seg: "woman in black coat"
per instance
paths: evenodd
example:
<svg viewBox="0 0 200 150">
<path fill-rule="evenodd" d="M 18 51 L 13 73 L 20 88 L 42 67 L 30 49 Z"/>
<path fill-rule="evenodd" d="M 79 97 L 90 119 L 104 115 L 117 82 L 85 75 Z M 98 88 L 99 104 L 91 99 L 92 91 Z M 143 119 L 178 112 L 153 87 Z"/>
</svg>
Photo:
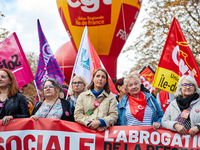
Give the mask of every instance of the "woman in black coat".
<svg viewBox="0 0 200 150">
<path fill-rule="evenodd" d="M 16 81 L 14 74 L 9 70 L 4 68 L 3 67 L 0 71 L 0 119 L 2 119 L 2 125 L 7 125 L 10 121 L 11 119 L 16 118 L 27 118 L 30 116 L 27 104 L 24 98 L 20 92 L 19 94 L 19 88 Z"/>
</svg>

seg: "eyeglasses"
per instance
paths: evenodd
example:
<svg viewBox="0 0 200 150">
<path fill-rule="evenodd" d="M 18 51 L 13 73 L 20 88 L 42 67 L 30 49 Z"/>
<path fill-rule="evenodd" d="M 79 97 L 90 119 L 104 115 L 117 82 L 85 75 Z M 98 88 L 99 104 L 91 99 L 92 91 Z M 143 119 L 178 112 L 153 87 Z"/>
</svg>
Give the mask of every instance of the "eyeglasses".
<svg viewBox="0 0 200 150">
<path fill-rule="evenodd" d="M 84 83 L 80 81 L 77 82 L 72 82 L 73 86 L 74 85 L 78 84 L 79 85 Z"/>
<path fill-rule="evenodd" d="M 48 85 L 50 86 L 44 86 L 44 89 L 47 89 L 49 87 L 50 88 L 54 88 L 54 86 L 52 85 Z"/>
<path fill-rule="evenodd" d="M 190 83 L 189 84 L 185 83 L 184 82 L 181 86 L 185 88 L 188 86 L 189 86 L 189 88 L 194 86 L 194 84 Z"/>
</svg>

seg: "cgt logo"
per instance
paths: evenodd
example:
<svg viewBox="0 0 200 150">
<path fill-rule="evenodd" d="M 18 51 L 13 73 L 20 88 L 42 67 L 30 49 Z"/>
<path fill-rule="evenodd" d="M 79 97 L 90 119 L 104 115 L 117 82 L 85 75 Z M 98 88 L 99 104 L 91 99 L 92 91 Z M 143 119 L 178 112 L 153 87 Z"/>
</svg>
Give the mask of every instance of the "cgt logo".
<svg viewBox="0 0 200 150">
<path fill-rule="evenodd" d="M 100 0 L 67 0 L 68 3 L 71 7 L 75 8 L 80 7 L 82 11 L 87 12 L 94 12 L 98 10 L 100 6 Z M 112 1 L 111 3 L 111 0 L 103 0 L 103 3 L 106 5 L 111 5 Z"/>
</svg>

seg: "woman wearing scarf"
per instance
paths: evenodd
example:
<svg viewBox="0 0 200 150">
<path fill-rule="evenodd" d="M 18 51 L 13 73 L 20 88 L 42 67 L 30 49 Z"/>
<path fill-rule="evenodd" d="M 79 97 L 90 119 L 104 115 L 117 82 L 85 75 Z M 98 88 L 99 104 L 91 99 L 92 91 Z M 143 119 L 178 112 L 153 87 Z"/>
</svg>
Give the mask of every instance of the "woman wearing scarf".
<svg viewBox="0 0 200 150">
<path fill-rule="evenodd" d="M 140 85 L 141 80 L 138 76 L 131 74 L 127 76 L 126 75 L 124 82 L 124 86 L 127 92 L 127 93 L 118 104 L 118 112 L 119 112 L 117 124 L 122 125 L 133 125 L 137 126 L 141 125 L 146 126 L 153 126 L 153 129 L 156 130 L 160 127 L 161 123 L 161 119 L 163 115 L 163 111 L 162 110 L 158 104 L 156 99 L 150 94 L 145 92 L 141 92 Z"/>
<path fill-rule="evenodd" d="M 106 130 L 106 128 L 111 126 L 115 124 L 117 120 L 118 116 L 117 103 L 116 99 L 114 95 L 110 94 L 110 89 L 108 81 L 108 75 L 106 71 L 104 69 L 100 68 L 101 69 L 98 69 L 94 72 L 92 80 L 88 86 L 88 91 L 84 92 L 81 93 L 78 98 L 77 101 L 74 114 L 75 121 L 91 129 L 97 130 L 101 132 L 105 130 Z"/>
<path fill-rule="evenodd" d="M 189 133 L 191 137 L 192 137 L 197 134 L 200 130 L 200 99 L 199 97 L 200 91 L 194 78 L 187 76 L 183 75 L 179 80 L 175 94 L 176 99 L 172 101 L 166 110 L 164 115 L 162 119 L 162 125 L 163 127 L 171 130 L 176 131 L 180 134 L 185 135 Z M 187 129 L 188 130 L 190 131 L 188 133 Z"/>
</svg>

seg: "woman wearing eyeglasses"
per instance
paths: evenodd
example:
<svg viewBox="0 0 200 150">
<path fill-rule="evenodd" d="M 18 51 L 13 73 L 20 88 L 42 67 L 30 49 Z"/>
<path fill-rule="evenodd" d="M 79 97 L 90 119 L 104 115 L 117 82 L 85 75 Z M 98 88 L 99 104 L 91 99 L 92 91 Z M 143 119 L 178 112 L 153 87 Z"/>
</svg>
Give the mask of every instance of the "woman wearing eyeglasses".
<svg viewBox="0 0 200 150">
<path fill-rule="evenodd" d="M 89 85 L 88 86 L 88 91 L 84 92 L 79 95 L 75 109 L 74 115 L 75 121 L 91 129 L 97 130 L 101 132 L 105 130 L 106 130 L 106 128 L 111 126 L 115 124 L 117 120 L 118 116 L 117 103 L 116 99 L 114 95 L 110 94 L 110 89 L 108 81 L 108 76 L 107 71 L 101 68 L 99 69 L 98 69 L 94 72 L 93 77 Z"/>
<path fill-rule="evenodd" d="M 177 131 L 179 134 L 184 135 L 190 134 L 191 138 L 192 137 L 197 134 L 200 130 L 200 99 L 199 97 L 200 91 L 194 78 L 193 77 L 184 75 L 179 80 L 176 91 L 175 92 L 175 100 L 172 101 L 166 110 L 164 115 L 162 119 L 162 127 L 175 131 Z M 189 132 L 186 131 L 189 130 Z"/>
<path fill-rule="evenodd" d="M 42 102 L 38 102 L 33 111 L 32 114 L 31 118 L 33 118 L 36 120 L 39 118 L 48 118 L 65 120 L 70 121 L 74 121 L 74 116 L 73 118 L 74 111 L 74 107 L 72 103 L 64 99 L 59 98 L 59 94 L 61 90 L 61 87 L 58 81 L 52 78 L 50 78 L 45 81 L 44 82 L 42 86 L 42 92 L 45 98 L 46 99 Z"/>
<path fill-rule="evenodd" d="M 69 87 L 69 95 L 72 95 L 68 98 L 67 99 L 67 100 L 73 103 L 74 107 L 76 106 L 76 103 L 79 95 L 83 92 L 87 90 L 86 88 L 87 84 L 87 83 L 84 78 L 85 77 L 79 76 L 74 76 L 71 83 Z"/>
</svg>

